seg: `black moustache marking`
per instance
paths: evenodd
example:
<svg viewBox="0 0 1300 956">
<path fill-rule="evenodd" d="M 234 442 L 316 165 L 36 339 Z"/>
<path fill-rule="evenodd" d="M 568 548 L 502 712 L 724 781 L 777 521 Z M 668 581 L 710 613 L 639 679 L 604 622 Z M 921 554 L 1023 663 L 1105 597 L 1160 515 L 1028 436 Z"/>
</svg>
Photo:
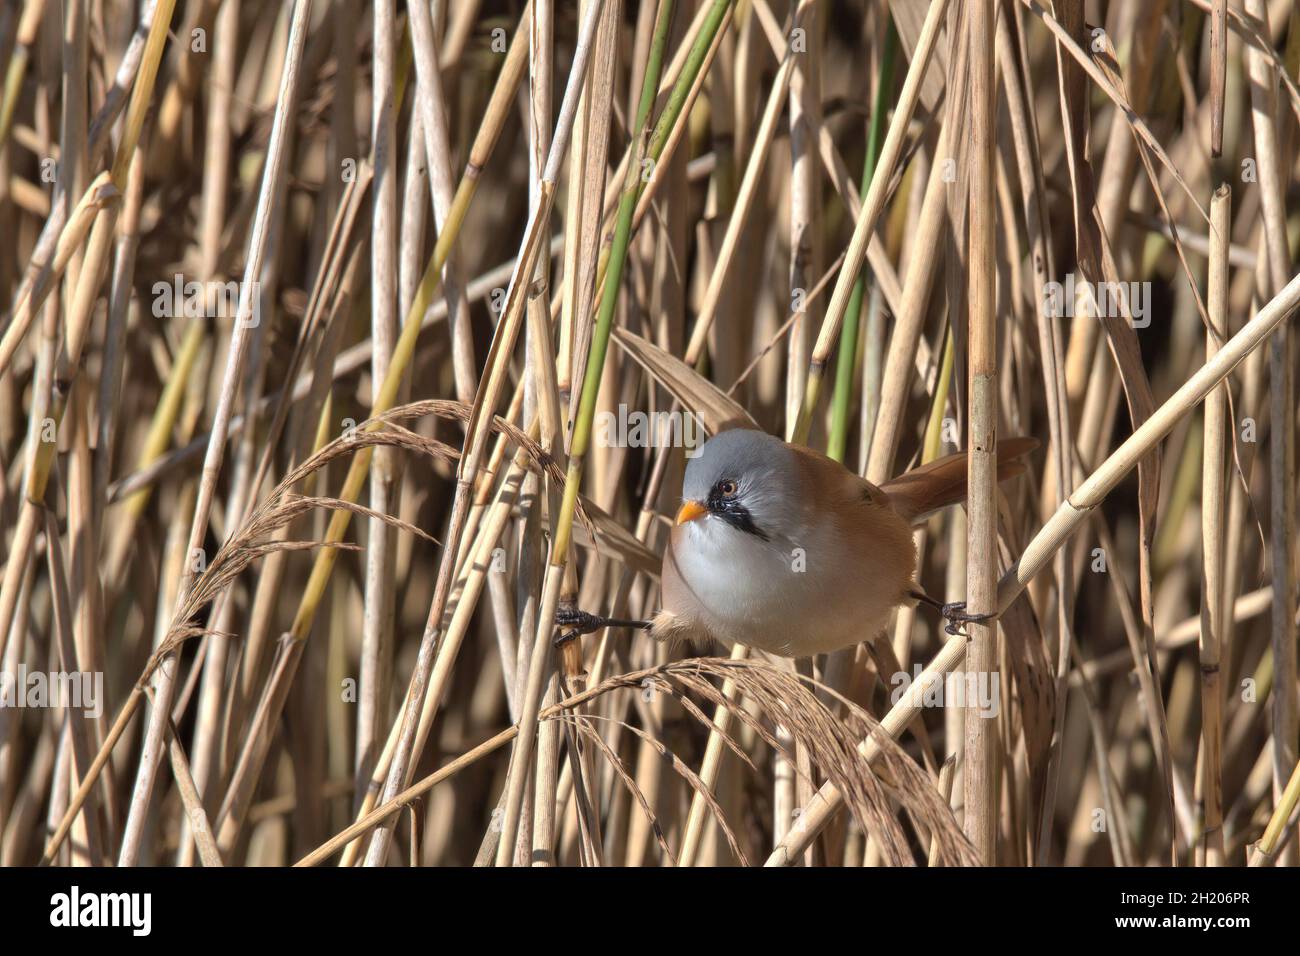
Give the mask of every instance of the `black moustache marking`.
<svg viewBox="0 0 1300 956">
<path fill-rule="evenodd" d="M 706 503 L 709 511 L 733 527 L 745 533 L 753 535 L 766 542 L 770 540 L 768 535 L 757 526 L 749 510 L 734 499 L 726 499 L 719 496 L 710 495 Z"/>
</svg>

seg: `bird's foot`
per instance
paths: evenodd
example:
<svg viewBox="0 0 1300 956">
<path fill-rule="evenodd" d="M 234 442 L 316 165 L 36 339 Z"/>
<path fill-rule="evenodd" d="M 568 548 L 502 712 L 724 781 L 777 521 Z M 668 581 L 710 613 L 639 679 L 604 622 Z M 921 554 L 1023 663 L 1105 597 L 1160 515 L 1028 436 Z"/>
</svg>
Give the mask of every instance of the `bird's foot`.
<svg viewBox="0 0 1300 956">
<path fill-rule="evenodd" d="M 966 636 L 969 640 L 969 634 L 961 625 L 972 623 L 984 623 L 994 619 L 996 614 L 972 614 L 966 610 L 966 602 L 952 602 L 941 605 L 939 611 L 945 622 L 944 631 L 951 636 Z"/>
<path fill-rule="evenodd" d="M 564 629 L 554 641 L 555 646 L 559 646 L 582 635 L 592 633 L 603 628 L 612 627 L 628 627 L 648 630 L 653 622 L 640 620 L 618 619 L 590 613 L 570 605 L 561 605 L 556 609 L 555 622 L 557 628 Z"/>
</svg>

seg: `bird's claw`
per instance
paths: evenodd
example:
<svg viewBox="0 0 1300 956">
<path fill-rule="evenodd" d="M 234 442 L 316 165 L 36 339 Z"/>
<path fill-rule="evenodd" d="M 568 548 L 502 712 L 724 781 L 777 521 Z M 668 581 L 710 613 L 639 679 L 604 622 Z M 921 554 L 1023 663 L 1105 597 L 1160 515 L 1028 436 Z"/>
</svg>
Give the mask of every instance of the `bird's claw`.
<svg viewBox="0 0 1300 956">
<path fill-rule="evenodd" d="M 599 629 L 600 625 L 599 620 L 596 616 L 572 606 L 563 605 L 557 608 L 555 616 L 555 625 L 560 628 L 569 628 L 563 631 L 555 638 L 553 645 L 558 648 L 583 635 Z"/>
<path fill-rule="evenodd" d="M 600 628 L 604 619 L 573 606 L 562 605 L 557 608 L 555 615 L 555 625 L 562 627 L 570 627 L 579 633 L 591 633 Z"/>
<path fill-rule="evenodd" d="M 553 646 L 559 648 L 578 637 L 584 632 L 575 628 L 560 633 L 553 641 Z"/>
<path fill-rule="evenodd" d="M 940 613 L 945 622 L 944 629 L 947 634 L 953 636 L 965 636 L 969 641 L 970 635 L 961 625 L 972 623 L 984 623 L 993 619 L 997 615 L 991 614 L 971 614 L 966 609 L 966 601 L 944 603 L 940 609 Z"/>
<path fill-rule="evenodd" d="M 568 628 L 555 639 L 554 644 L 558 647 L 582 635 L 592 633 L 606 627 L 628 627 L 649 629 L 650 621 L 629 620 L 617 619 L 590 613 L 570 605 L 561 605 L 555 611 L 555 625 L 560 628 Z"/>
</svg>

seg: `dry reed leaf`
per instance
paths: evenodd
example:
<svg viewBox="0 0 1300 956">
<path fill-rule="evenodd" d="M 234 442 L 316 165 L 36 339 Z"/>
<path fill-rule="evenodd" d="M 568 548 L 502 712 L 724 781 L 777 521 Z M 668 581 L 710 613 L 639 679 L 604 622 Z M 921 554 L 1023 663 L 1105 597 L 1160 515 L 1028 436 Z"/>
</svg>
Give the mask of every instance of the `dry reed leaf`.
<svg viewBox="0 0 1300 956">
<path fill-rule="evenodd" d="M 661 385 L 691 413 L 698 416 L 707 432 L 713 435 L 730 428 L 759 428 L 752 417 L 744 408 L 680 359 L 634 333 L 618 327 L 613 334 L 614 340 Z"/>
</svg>

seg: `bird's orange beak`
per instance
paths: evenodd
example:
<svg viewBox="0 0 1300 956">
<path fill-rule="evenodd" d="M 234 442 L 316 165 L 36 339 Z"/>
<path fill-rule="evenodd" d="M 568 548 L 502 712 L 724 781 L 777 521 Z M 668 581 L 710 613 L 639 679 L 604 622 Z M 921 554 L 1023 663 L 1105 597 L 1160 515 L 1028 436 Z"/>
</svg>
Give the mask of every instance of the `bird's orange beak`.
<svg viewBox="0 0 1300 956">
<path fill-rule="evenodd" d="M 679 525 L 695 520 L 707 514 L 708 510 L 704 504 L 694 500 L 687 500 L 682 504 L 677 513 L 675 523 Z"/>
</svg>

